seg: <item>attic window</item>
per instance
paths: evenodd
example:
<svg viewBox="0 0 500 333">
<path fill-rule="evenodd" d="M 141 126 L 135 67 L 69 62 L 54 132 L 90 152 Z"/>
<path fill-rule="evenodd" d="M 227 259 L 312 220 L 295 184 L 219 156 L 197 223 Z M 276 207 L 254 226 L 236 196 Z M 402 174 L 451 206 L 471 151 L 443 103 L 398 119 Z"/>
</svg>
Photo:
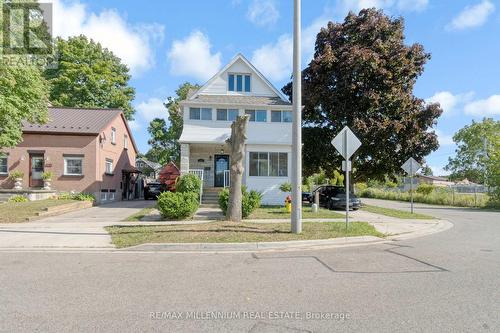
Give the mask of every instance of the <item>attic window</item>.
<svg viewBox="0 0 500 333">
<path fill-rule="evenodd" d="M 249 74 L 228 74 L 228 89 L 229 91 L 244 92 L 250 92 L 251 90 L 251 75 Z"/>
</svg>

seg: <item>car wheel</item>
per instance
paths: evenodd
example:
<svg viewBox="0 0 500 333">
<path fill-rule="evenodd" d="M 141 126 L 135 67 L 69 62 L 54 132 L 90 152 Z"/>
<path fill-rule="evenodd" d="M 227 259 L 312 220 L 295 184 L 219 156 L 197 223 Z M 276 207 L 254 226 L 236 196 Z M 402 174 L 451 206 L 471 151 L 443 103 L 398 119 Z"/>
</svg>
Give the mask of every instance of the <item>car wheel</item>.
<svg viewBox="0 0 500 333">
<path fill-rule="evenodd" d="M 327 207 L 329 210 L 333 210 L 334 209 L 333 206 L 333 202 L 331 201 L 329 201 Z"/>
</svg>

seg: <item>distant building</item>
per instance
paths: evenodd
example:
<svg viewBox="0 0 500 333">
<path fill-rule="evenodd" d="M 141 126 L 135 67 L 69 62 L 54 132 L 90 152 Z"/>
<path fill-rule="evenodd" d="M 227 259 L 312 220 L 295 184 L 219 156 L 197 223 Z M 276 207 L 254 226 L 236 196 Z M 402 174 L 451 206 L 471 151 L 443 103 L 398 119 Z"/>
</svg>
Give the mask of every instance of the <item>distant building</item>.
<svg viewBox="0 0 500 333">
<path fill-rule="evenodd" d="M 143 176 L 149 180 L 154 180 L 158 179 L 159 175 L 159 173 L 162 169 L 163 166 L 159 163 L 154 162 L 150 161 L 144 157 L 137 157 L 136 160 L 135 164 L 137 169 L 141 171 Z"/>
<path fill-rule="evenodd" d="M 455 182 L 454 182 L 442 177 L 432 176 L 428 176 L 419 174 L 415 177 L 418 179 L 419 183 L 420 184 L 424 183 L 433 185 L 437 187 L 445 187 L 453 185 L 455 185 Z"/>
</svg>

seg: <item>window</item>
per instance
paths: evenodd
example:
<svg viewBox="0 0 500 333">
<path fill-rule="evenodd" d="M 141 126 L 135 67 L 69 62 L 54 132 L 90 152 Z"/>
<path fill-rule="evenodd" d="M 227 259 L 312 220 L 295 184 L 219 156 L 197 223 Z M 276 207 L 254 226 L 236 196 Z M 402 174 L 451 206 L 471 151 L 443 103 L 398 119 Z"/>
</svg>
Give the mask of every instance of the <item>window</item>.
<svg viewBox="0 0 500 333">
<path fill-rule="evenodd" d="M 113 174 L 113 160 L 109 159 L 106 159 L 105 166 L 105 173 L 108 174 Z"/>
<path fill-rule="evenodd" d="M 232 121 L 236 120 L 237 117 L 239 112 L 238 109 L 217 109 L 217 120 L 222 121 Z"/>
<path fill-rule="evenodd" d="M 292 122 L 292 112 L 290 111 L 271 111 L 271 122 Z"/>
<path fill-rule="evenodd" d="M 0 155 L 0 173 L 1 175 L 5 175 L 8 174 L 8 157 L 4 155 Z"/>
<path fill-rule="evenodd" d="M 267 122 L 267 111 L 265 110 L 245 110 L 245 114 L 251 115 L 250 116 L 250 120 L 248 121 L 255 122 Z"/>
<path fill-rule="evenodd" d="M 79 157 L 67 156 L 68 157 L 64 157 L 64 175 L 71 176 L 82 176 L 83 174 L 83 157 Z"/>
<path fill-rule="evenodd" d="M 110 189 L 108 195 L 108 200 L 113 201 L 115 200 L 115 196 L 116 190 L 114 189 Z"/>
<path fill-rule="evenodd" d="M 272 153 L 262 152 L 250 152 L 250 159 L 249 176 L 270 177 L 288 177 L 288 154 L 286 153 L 270 152 Z"/>
<path fill-rule="evenodd" d="M 228 89 L 229 91 L 244 92 L 251 92 L 251 75 L 247 74 L 228 74 Z"/>
<path fill-rule="evenodd" d="M 112 127 L 111 130 L 111 142 L 112 144 L 116 144 L 116 129 Z"/>
<path fill-rule="evenodd" d="M 190 119 L 195 120 L 212 120 L 212 109 L 210 108 L 190 108 Z"/>
<path fill-rule="evenodd" d="M 126 133 L 124 136 L 124 149 L 128 149 L 128 136 Z"/>
<path fill-rule="evenodd" d="M 102 189 L 104 190 L 101 190 L 100 200 L 103 201 L 107 201 L 108 199 L 108 190 L 106 189 Z"/>
</svg>

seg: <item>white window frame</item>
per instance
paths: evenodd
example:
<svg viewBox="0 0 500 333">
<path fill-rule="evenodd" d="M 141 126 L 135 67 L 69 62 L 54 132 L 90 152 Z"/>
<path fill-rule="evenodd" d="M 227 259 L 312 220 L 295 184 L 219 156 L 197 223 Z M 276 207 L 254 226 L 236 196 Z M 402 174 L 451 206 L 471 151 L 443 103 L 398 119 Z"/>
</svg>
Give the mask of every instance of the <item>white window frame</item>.
<svg viewBox="0 0 500 333">
<path fill-rule="evenodd" d="M 273 121 L 272 119 L 273 117 L 273 113 L 275 113 L 279 112 L 280 116 L 280 123 L 291 123 L 292 121 L 285 122 L 284 119 L 284 113 L 287 112 L 291 114 L 291 111 L 287 110 L 271 110 L 271 113 L 270 122 L 277 123 L 279 122 L 277 121 Z"/>
<path fill-rule="evenodd" d="M 244 93 L 248 94 L 252 92 L 252 74 L 250 73 L 234 73 L 232 72 L 227 74 L 227 82 L 228 80 L 227 88 L 229 92 L 238 93 Z M 237 90 L 237 76 L 242 76 L 242 90 L 240 91 Z M 245 77 L 247 76 L 251 77 L 250 78 L 250 87 L 249 91 L 246 91 L 246 82 Z M 233 75 L 233 82 L 234 90 L 230 90 L 229 87 L 230 75 Z"/>
<path fill-rule="evenodd" d="M 116 144 L 116 128 L 112 127 L 111 130 L 111 142 L 112 144 Z"/>
<path fill-rule="evenodd" d="M 108 201 L 108 190 L 101 190 L 100 195 L 100 199 L 101 203 L 103 201 Z"/>
<path fill-rule="evenodd" d="M 212 121 L 213 119 L 213 108 L 201 107 L 192 107 L 190 108 L 189 109 L 189 119 L 192 120 L 208 121 Z M 199 111 L 199 118 L 195 118 L 191 117 L 191 110 L 193 110 L 194 109 L 198 109 Z M 208 109 L 210 112 L 210 119 L 203 119 L 203 111 L 207 111 Z"/>
<path fill-rule="evenodd" d="M 114 171 L 114 163 L 112 159 L 106 158 L 105 161 L 105 173 L 109 175 L 112 175 Z M 111 165 L 111 171 L 108 171 L 108 165 Z"/>
<path fill-rule="evenodd" d="M 128 140 L 129 142 L 128 138 L 128 135 L 126 134 L 124 134 L 124 149 L 128 149 Z"/>
<path fill-rule="evenodd" d="M 64 175 L 67 176 L 82 176 L 84 175 L 83 164 L 83 157 L 64 156 Z M 81 161 L 81 173 L 69 173 L 68 170 L 68 160 L 77 160 Z"/>
<path fill-rule="evenodd" d="M 109 190 L 108 195 L 108 200 L 111 201 L 115 201 L 116 197 L 116 191 Z"/>
<path fill-rule="evenodd" d="M 0 170 L 0 175 L 8 175 L 8 170 L 9 172 L 8 165 L 8 156 L 9 158 L 8 154 L 4 154 L 3 157 L 0 153 L 0 159 L 5 159 L 5 164 L 6 170 L 5 172 L 1 171 Z"/>
<path fill-rule="evenodd" d="M 219 121 L 232 121 L 234 120 L 229 120 L 229 117 L 230 111 L 236 111 L 236 116 L 239 116 L 239 109 L 229 108 L 220 108 L 216 109 L 216 120 Z M 225 119 L 218 119 L 218 115 L 219 111 L 225 111 Z"/>
<path fill-rule="evenodd" d="M 249 162 L 248 167 L 248 176 L 251 177 L 257 177 L 262 178 L 260 177 L 284 178 L 288 178 L 289 172 L 288 164 L 289 160 L 289 152 L 285 152 L 267 151 L 269 152 L 261 151 L 250 151 L 248 157 Z M 267 175 L 251 175 L 250 172 L 251 169 L 250 164 L 252 160 L 251 158 L 251 154 L 267 154 Z M 278 174 L 277 176 L 273 175 L 270 175 L 271 165 L 271 154 L 278 154 Z M 279 176 L 280 164 L 280 160 L 279 155 L 282 154 L 286 154 L 287 158 L 286 159 L 286 166 L 287 174 L 283 176 Z M 259 172 L 260 168 L 259 164 L 260 158 L 259 156 L 257 164 L 257 172 Z"/>
</svg>

